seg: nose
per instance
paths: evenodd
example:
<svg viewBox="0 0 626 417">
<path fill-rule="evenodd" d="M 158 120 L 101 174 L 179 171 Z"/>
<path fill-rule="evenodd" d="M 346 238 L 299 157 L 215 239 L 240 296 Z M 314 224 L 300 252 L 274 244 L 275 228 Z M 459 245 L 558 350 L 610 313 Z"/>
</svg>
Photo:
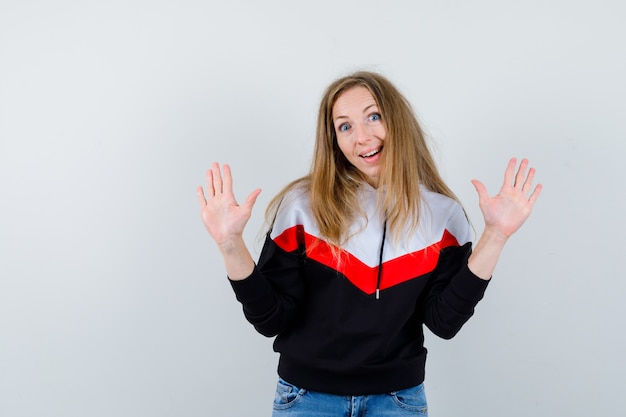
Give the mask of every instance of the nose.
<svg viewBox="0 0 626 417">
<path fill-rule="evenodd" d="M 355 137 L 357 142 L 360 143 L 364 143 L 370 140 L 372 136 L 371 133 L 371 129 L 364 123 L 356 123 L 354 127 L 355 131 Z"/>
</svg>

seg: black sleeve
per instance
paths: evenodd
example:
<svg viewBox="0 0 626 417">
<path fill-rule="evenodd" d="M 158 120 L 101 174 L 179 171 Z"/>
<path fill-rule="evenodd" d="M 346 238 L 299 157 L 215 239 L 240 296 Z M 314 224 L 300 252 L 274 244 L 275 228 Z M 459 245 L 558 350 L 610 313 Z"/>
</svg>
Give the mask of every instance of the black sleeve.
<svg viewBox="0 0 626 417">
<path fill-rule="evenodd" d="M 467 261 L 471 253 L 471 242 L 459 247 L 449 247 L 442 250 L 436 269 L 429 278 L 429 282 L 426 289 L 423 310 L 424 323 L 434 334 L 445 339 L 449 339 L 455 336 L 461 328 L 474 313 L 474 308 L 483 296 L 489 281 L 480 279 L 470 271 L 467 265 Z"/>
<path fill-rule="evenodd" d="M 240 281 L 229 280 L 238 301 L 242 304 L 245 317 L 255 328 L 261 334 L 270 337 L 286 331 L 297 318 L 303 301 L 304 293 L 304 281 L 302 276 L 303 250 L 299 249 L 293 252 L 285 252 L 267 235 L 258 263 L 251 275 L 245 279 Z"/>
</svg>

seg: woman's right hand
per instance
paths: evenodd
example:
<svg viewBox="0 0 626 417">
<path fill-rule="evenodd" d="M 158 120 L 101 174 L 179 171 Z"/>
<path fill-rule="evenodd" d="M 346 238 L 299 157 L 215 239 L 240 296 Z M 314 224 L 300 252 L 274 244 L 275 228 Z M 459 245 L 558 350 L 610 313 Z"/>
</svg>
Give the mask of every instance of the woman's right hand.
<svg viewBox="0 0 626 417">
<path fill-rule="evenodd" d="M 238 204 L 233 194 L 231 169 L 227 164 L 223 164 L 223 177 L 218 163 L 213 163 L 211 169 L 207 171 L 206 178 L 207 183 L 206 196 L 202 187 L 197 187 L 197 194 L 201 210 L 201 217 L 206 229 L 222 250 L 226 249 L 235 241 L 242 239 L 243 231 L 251 215 L 252 209 L 262 189 L 255 189 L 246 199 L 242 205 Z"/>
</svg>

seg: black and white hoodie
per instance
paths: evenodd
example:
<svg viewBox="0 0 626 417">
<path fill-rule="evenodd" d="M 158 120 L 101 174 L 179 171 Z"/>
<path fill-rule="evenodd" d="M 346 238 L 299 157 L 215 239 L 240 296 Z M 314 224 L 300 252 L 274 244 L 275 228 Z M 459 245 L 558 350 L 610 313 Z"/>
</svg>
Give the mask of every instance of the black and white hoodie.
<svg viewBox="0 0 626 417">
<path fill-rule="evenodd" d="M 274 349 L 280 353 L 278 372 L 283 379 L 301 388 L 340 395 L 361 395 L 387 393 L 423 383 L 426 354 L 424 346 L 423 324 L 441 338 L 452 338 L 473 314 L 475 306 L 483 296 L 488 282 L 475 276 L 466 266 L 471 250 L 471 229 L 461 206 L 452 199 L 422 188 L 422 217 L 419 231 L 407 242 L 397 245 L 385 235 L 386 221 L 377 211 L 377 190 L 365 184 L 359 190 L 361 203 L 368 217 L 355 221 L 350 240 L 341 248 L 339 257 L 333 255 L 330 244 L 322 239 L 310 209 L 307 192 L 296 189 L 291 191 L 281 204 L 272 229 L 268 234 L 257 265 L 249 277 L 241 281 L 230 281 L 247 319 L 262 335 L 275 336 Z"/>
</svg>

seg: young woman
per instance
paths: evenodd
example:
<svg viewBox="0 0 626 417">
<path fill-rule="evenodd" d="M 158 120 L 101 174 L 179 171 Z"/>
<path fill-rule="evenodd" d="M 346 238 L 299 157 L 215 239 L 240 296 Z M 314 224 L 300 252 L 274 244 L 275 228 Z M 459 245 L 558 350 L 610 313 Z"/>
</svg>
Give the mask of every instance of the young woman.
<svg viewBox="0 0 626 417">
<path fill-rule="evenodd" d="M 229 166 L 214 163 L 208 173 L 206 194 L 200 186 L 197 191 L 203 223 L 222 254 L 229 279 L 246 317 L 262 335 L 275 336 L 274 348 L 280 355 L 274 416 L 341 416 L 366 415 L 381 416 L 426 415 L 427 409 L 423 386 L 426 351 L 423 345 L 423 324 L 439 337 L 452 338 L 473 313 L 486 288 L 507 239 L 528 219 L 542 186 L 532 187 L 535 171 L 523 159 L 516 173 L 517 160 L 510 159 L 501 191 L 491 198 L 482 182 L 473 179 L 485 223 L 483 232 L 472 250 L 472 233 L 465 212 L 438 172 L 421 129 L 407 100 L 387 79 L 376 73 L 358 72 L 334 81 L 326 90 L 320 106 L 313 163 L 308 175 L 291 183 L 271 201 L 267 213 L 269 232 L 256 265 L 241 236 L 261 189 L 254 190 L 240 206 L 232 192 L 232 176 Z"/>
</svg>

